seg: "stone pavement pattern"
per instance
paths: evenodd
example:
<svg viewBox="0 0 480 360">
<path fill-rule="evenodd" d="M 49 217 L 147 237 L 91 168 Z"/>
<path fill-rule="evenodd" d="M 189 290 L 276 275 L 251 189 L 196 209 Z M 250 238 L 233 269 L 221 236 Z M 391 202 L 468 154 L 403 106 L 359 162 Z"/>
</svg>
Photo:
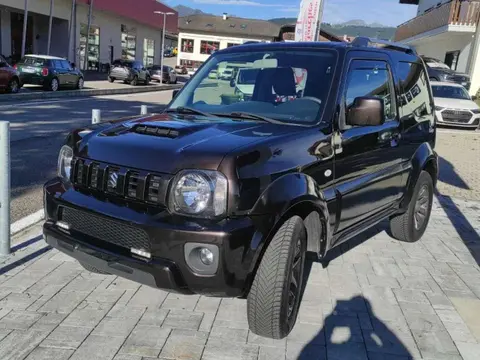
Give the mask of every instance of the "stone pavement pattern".
<svg viewBox="0 0 480 360">
<path fill-rule="evenodd" d="M 15 256 L 4 258 L 0 268 L 0 359 L 5 360 L 98 360 L 182 359 L 209 360 L 265 360 L 290 359 L 335 360 L 480 359 L 480 267 L 480 203 L 455 200 L 443 197 L 435 202 L 431 222 L 426 234 L 420 242 L 413 244 L 396 242 L 387 236 L 384 223 L 335 250 L 326 269 L 317 263 L 312 263 L 296 326 L 287 339 L 277 341 L 258 337 L 248 330 L 245 300 L 184 296 L 145 287 L 118 277 L 92 274 L 86 271 L 76 262 L 55 250 L 49 249 L 40 237 L 40 226 L 31 230 L 23 237 L 32 239 L 28 246 L 19 245 Z"/>
<path fill-rule="evenodd" d="M 460 130 L 447 131 L 439 130 L 437 136 L 436 150 L 439 156 L 440 173 L 439 180 L 437 187 L 441 194 L 465 199 L 480 201 L 480 161 L 479 157 L 480 151 L 480 132 Z"/>
</svg>

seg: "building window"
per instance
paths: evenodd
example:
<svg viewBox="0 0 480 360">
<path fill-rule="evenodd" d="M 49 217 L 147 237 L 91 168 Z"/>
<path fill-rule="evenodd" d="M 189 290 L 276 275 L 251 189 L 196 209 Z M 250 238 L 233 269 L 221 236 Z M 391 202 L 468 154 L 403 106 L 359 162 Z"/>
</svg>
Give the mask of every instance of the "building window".
<svg viewBox="0 0 480 360">
<path fill-rule="evenodd" d="M 458 59 L 460 54 L 460 53 L 459 49 L 458 51 L 447 52 L 445 58 L 445 64 L 450 67 L 453 71 L 457 70 Z"/>
<path fill-rule="evenodd" d="M 239 45 L 240 44 L 234 43 L 227 43 L 227 48 Z"/>
<path fill-rule="evenodd" d="M 201 41 L 201 45 L 200 52 L 202 54 L 211 54 L 219 49 L 220 45 L 220 43 L 219 42 L 209 41 Z"/>
<path fill-rule="evenodd" d="M 144 52 L 143 61 L 145 66 L 150 66 L 154 64 L 155 50 L 155 41 L 150 39 L 144 39 Z"/>
<path fill-rule="evenodd" d="M 182 59 L 180 61 L 180 65 L 189 68 L 198 68 L 204 63 L 200 61 L 195 61 Z"/>
<path fill-rule="evenodd" d="M 128 27 L 122 24 L 121 27 L 122 55 L 122 59 L 129 60 L 135 60 L 136 54 L 136 37 L 132 30 L 127 28 Z"/>
<path fill-rule="evenodd" d="M 194 49 L 194 40 L 190 39 L 182 39 L 181 44 L 181 51 L 187 53 L 193 53 Z"/>
<path fill-rule="evenodd" d="M 82 70 L 92 70 L 99 71 L 100 51 L 100 28 L 97 26 L 90 26 L 90 34 L 87 36 L 88 31 L 88 25 L 84 24 L 81 24 L 80 31 L 80 66 Z M 87 69 L 84 69 L 84 63 L 86 54 L 87 52 Z M 87 38 L 88 37 L 88 45 L 87 44 Z"/>
</svg>

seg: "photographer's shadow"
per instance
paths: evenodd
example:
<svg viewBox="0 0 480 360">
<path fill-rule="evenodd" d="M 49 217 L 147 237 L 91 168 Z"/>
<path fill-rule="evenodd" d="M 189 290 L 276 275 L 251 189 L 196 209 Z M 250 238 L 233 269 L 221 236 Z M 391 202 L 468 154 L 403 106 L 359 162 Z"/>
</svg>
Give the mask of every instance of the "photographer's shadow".
<svg viewBox="0 0 480 360">
<path fill-rule="evenodd" d="M 319 344 L 326 344 L 326 359 L 332 359 L 359 360 L 396 358 L 409 359 L 413 357 L 402 341 L 379 319 L 374 314 L 370 302 L 362 296 L 356 296 L 348 300 L 338 300 L 334 309 L 325 319 L 323 328 L 318 333 L 302 350 L 298 358 L 300 360 L 324 359 L 323 354 L 319 354 Z M 351 312 L 351 309 L 358 309 L 364 303 L 367 312 L 357 313 Z"/>
</svg>

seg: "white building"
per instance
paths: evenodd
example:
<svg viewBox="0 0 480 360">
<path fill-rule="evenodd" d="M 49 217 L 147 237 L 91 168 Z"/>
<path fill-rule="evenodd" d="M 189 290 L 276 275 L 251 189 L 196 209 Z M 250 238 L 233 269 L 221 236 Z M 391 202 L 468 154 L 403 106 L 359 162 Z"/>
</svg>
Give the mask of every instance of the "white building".
<svg viewBox="0 0 480 360">
<path fill-rule="evenodd" d="M 154 11 L 170 12 L 166 24 L 167 31 L 177 33 L 178 15 L 176 11 L 158 2 L 151 0 L 93 0 L 87 64 L 88 70 L 97 70 L 101 63 L 111 63 L 114 58 L 127 58 L 141 60 L 147 63 L 160 63 L 160 56 L 163 22 L 163 15 L 155 14 Z M 27 3 L 27 30 L 25 36 L 25 53 L 47 54 L 51 0 L 0 0 L 0 52 L 6 57 L 12 57 L 14 61 L 20 59 L 22 50 L 25 3 Z M 54 0 L 52 23 L 50 54 L 67 58 L 83 67 L 87 43 L 87 32 L 89 17 L 90 0 Z M 70 30 L 74 35 L 70 37 Z"/>
<path fill-rule="evenodd" d="M 280 27 L 272 22 L 261 20 L 257 20 L 234 17 L 230 17 L 225 14 L 222 16 L 214 16 L 201 14 L 179 18 L 178 28 L 179 32 L 179 42 L 177 65 L 182 65 L 195 68 L 201 65 L 210 56 L 212 52 L 236 45 L 242 44 L 249 41 L 257 41 L 270 42 L 276 40 L 280 34 Z"/>
<path fill-rule="evenodd" d="M 456 71 L 470 74 L 472 78 L 471 93 L 476 93 L 480 86 L 480 66 L 474 66 L 473 61 L 475 57 L 471 50 L 474 42 L 477 21 L 480 14 L 480 2 L 461 0 L 400 0 L 400 4 L 417 5 L 418 9 L 416 17 L 398 26 L 394 40 L 413 46 L 419 54 L 439 59 Z M 479 55 L 476 62 L 480 62 Z"/>
</svg>

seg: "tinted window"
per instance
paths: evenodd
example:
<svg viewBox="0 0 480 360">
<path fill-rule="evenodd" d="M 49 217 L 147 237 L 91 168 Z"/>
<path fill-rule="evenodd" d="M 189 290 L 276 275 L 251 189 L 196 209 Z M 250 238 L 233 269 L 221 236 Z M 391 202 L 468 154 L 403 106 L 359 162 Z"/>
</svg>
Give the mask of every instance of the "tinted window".
<svg viewBox="0 0 480 360">
<path fill-rule="evenodd" d="M 260 70 L 259 69 L 255 69 L 249 70 L 250 69 L 246 69 L 244 70 L 240 70 L 238 74 L 237 84 L 255 84 L 257 76 Z"/>
<path fill-rule="evenodd" d="M 432 110 L 430 104 L 430 95 L 427 76 L 422 65 L 414 63 L 404 62 L 399 62 L 397 66 L 397 74 L 400 80 L 401 92 L 402 117 L 414 115 L 415 117 L 419 117 L 431 114 Z"/>
<path fill-rule="evenodd" d="M 65 60 L 62 60 L 61 62 L 64 69 L 70 70 L 71 68 L 71 66 L 69 62 Z"/>
<path fill-rule="evenodd" d="M 25 57 L 22 62 L 24 65 L 35 66 L 45 66 L 46 64 L 46 60 L 41 58 L 31 57 Z"/>
<path fill-rule="evenodd" d="M 386 62 L 380 61 L 353 61 L 351 67 L 347 80 L 346 101 L 346 107 L 347 109 L 353 105 L 355 98 L 360 97 L 376 97 L 383 100 L 385 108 L 385 115 L 386 119 L 394 119 L 396 115 L 393 86 L 391 74 Z"/>
<path fill-rule="evenodd" d="M 457 86 L 438 85 L 434 85 L 433 87 L 432 85 L 433 96 L 436 97 L 447 98 L 467 100 L 471 100 L 471 98 L 465 89 L 465 88 Z"/>
</svg>

